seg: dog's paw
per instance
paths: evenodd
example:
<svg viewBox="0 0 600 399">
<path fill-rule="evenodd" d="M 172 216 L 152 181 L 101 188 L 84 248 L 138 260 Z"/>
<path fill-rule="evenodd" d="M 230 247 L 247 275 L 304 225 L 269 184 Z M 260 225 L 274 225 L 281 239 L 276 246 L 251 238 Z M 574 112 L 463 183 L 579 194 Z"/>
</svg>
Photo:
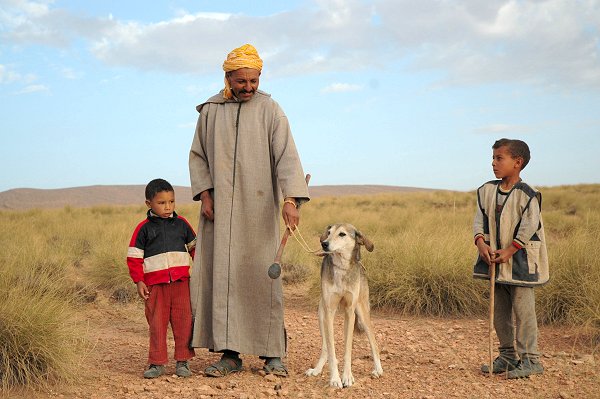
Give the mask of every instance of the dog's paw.
<svg viewBox="0 0 600 399">
<path fill-rule="evenodd" d="M 380 367 L 376 368 L 371 372 L 372 377 L 377 378 L 378 378 L 383 375 L 383 369 Z"/>
<path fill-rule="evenodd" d="M 355 380 L 352 374 L 353 373 L 344 373 L 342 379 L 342 383 L 343 387 L 350 387 L 354 384 Z"/>
<path fill-rule="evenodd" d="M 338 376 L 337 380 L 336 378 L 332 378 L 330 381 L 330 386 L 336 388 L 343 388 L 344 386 L 342 383 L 341 379 Z"/>
<path fill-rule="evenodd" d="M 322 371 L 315 368 L 309 368 L 305 373 L 305 375 L 310 376 L 318 376 L 321 372 Z"/>
</svg>

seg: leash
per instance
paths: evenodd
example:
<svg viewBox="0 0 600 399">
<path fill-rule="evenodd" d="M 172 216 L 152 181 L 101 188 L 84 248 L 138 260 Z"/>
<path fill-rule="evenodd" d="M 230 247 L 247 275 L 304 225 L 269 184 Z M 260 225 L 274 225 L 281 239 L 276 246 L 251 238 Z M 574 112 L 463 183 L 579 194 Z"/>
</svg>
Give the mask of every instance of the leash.
<svg viewBox="0 0 600 399">
<path fill-rule="evenodd" d="M 291 236 L 295 239 L 302 248 L 302 249 L 308 253 L 311 253 L 316 254 L 321 251 L 317 250 L 312 250 L 302 235 L 298 226 L 294 225 L 295 228 L 293 229 L 289 226 L 287 226 L 288 231 L 290 231 Z"/>
</svg>

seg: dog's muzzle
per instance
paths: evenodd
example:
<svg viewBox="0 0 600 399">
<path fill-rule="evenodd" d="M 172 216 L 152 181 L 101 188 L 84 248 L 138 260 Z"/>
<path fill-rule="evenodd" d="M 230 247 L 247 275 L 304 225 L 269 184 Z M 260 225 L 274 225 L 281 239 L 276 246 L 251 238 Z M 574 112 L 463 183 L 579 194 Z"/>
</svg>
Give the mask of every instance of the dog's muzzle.
<svg viewBox="0 0 600 399">
<path fill-rule="evenodd" d="M 322 243 L 321 241 L 321 246 L 324 251 L 328 251 L 329 249 L 329 242 L 325 241 L 323 241 Z"/>
</svg>

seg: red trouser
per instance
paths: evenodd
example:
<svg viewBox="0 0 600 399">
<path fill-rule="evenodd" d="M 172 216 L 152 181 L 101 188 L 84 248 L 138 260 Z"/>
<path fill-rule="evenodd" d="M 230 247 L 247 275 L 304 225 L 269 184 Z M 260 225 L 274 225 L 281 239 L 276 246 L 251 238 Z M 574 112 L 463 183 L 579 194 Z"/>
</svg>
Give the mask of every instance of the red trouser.
<svg viewBox="0 0 600 399">
<path fill-rule="evenodd" d="M 195 355 L 194 350 L 189 348 L 192 332 L 192 319 L 189 286 L 189 279 L 168 283 L 156 284 L 148 287 L 150 293 L 149 297 L 145 302 L 145 313 L 149 326 L 150 339 L 148 364 L 163 365 L 168 363 L 167 342 L 167 330 L 170 321 L 175 344 L 175 352 L 174 356 L 176 361 L 186 361 Z"/>
</svg>

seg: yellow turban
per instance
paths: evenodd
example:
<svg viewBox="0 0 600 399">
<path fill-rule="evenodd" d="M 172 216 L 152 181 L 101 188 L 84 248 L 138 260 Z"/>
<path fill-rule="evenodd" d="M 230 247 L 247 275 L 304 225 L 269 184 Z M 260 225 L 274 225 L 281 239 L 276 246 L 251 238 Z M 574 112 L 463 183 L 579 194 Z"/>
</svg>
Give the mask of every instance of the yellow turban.
<svg viewBox="0 0 600 399">
<path fill-rule="evenodd" d="M 250 68 L 260 71 L 262 70 L 263 62 L 259 56 L 257 50 L 251 44 L 246 44 L 233 50 L 228 54 L 226 59 L 223 64 L 223 70 L 226 72 L 234 71 L 243 68 Z M 227 77 L 225 77 L 225 87 L 223 96 L 227 99 L 232 98 L 232 92 Z"/>
</svg>

